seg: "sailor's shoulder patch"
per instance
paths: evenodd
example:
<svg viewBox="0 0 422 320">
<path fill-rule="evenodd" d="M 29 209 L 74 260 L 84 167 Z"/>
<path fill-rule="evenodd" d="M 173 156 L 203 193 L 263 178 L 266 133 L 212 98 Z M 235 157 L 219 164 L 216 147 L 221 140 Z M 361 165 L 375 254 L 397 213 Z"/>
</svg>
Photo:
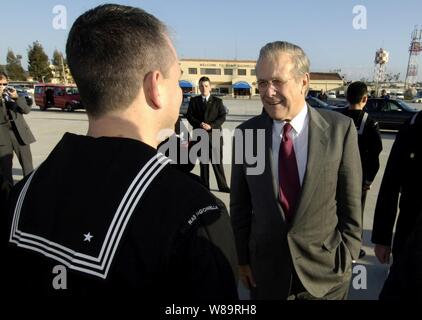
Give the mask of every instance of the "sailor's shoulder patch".
<svg viewBox="0 0 422 320">
<path fill-rule="evenodd" d="M 188 222 L 189 225 L 191 225 L 199 218 L 200 218 L 205 215 L 207 216 L 215 214 L 220 212 L 220 208 L 215 204 L 211 204 L 198 210 L 192 215 L 190 217 L 187 222 Z"/>
<path fill-rule="evenodd" d="M 207 205 L 194 210 L 189 214 L 187 214 L 183 222 L 181 230 L 182 234 L 187 232 L 191 229 L 193 229 L 198 226 L 205 226 L 210 224 L 217 220 L 221 214 L 221 208 L 214 202 Z"/>
</svg>

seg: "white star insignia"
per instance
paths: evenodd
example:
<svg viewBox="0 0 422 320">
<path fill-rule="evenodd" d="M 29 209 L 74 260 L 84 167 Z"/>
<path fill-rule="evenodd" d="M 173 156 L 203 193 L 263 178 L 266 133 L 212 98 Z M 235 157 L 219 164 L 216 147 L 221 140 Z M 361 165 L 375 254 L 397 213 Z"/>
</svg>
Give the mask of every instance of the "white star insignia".
<svg viewBox="0 0 422 320">
<path fill-rule="evenodd" d="M 84 234 L 84 241 L 83 239 L 84 243 L 86 241 L 91 242 L 91 238 L 93 238 L 93 235 L 90 234 L 90 232 L 86 233 L 88 234 Z"/>
</svg>

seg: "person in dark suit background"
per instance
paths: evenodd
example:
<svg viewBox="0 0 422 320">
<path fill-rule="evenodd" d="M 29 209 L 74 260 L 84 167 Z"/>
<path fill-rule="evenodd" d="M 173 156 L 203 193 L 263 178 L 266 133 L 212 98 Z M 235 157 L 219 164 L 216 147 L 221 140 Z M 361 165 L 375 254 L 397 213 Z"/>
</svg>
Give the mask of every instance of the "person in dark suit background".
<svg viewBox="0 0 422 320">
<path fill-rule="evenodd" d="M 200 161 L 200 175 L 205 184 L 209 189 L 209 162 L 211 162 L 217 181 L 218 189 L 222 192 L 231 192 L 226 181 L 223 164 L 223 150 L 222 124 L 226 121 L 226 110 L 221 99 L 210 94 L 211 92 L 211 83 L 209 77 L 201 77 L 199 81 L 199 88 L 202 95 L 191 98 L 186 116 L 193 129 L 202 129 L 207 131 L 209 136 L 209 161 Z M 219 131 L 219 141 L 213 141 L 212 137 L 215 130 Z M 213 162 L 212 159 L 212 154 L 217 155 L 217 163 Z"/>
<path fill-rule="evenodd" d="M 407 238 L 406 242 L 400 255 L 400 260 L 394 262 L 394 268 L 390 269 L 388 284 L 386 282 L 381 299 L 411 301 L 422 301 L 422 229 L 422 210 L 416 213 L 417 219 L 414 226 L 410 228 L 410 232 Z"/>
<path fill-rule="evenodd" d="M 375 245 L 375 254 L 381 264 L 389 264 L 391 252 L 393 256 L 393 263 L 390 267 L 390 271 L 379 297 L 382 300 L 399 299 L 403 298 L 403 272 L 410 272 L 409 268 L 402 268 L 407 263 L 406 254 L 409 250 L 408 245 L 412 231 L 422 229 L 420 226 L 416 229 L 417 221 L 421 224 L 422 203 L 420 192 L 420 181 L 422 181 L 422 169 L 421 165 L 422 151 L 422 115 L 420 111 L 403 125 L 397 135 L 390 154 L 384 174 L 379 192 L 374 216 L 372 236 L 372 241 Z M 419 272 L 419 279 L 412 279 L 422 284 L 420 271 Z M 397 221 L 393 242 L 393 233 L 396 217 Z M 421 265 L 414 264 L 412 268 L 416 267 L 420 270 Z M 397 219 L 397 204 L 400 212 Z M 419 246 L 419 254 L 422 252 Z M 422 260 L 419 255 L 419 261 Z"/>
<path fill-rule="evenodd" d="M 364 211 L 367 193 L 369 191 L 377 173 L 380 167 L 379 156 L 382 150 L 382 141 L 379 129 L 378 123 L 374 121 L 368 113 L 363 110 L 367 102 L 368 90 L 366 84 L 360 81 L 357 81 L 350 84 L 347 89 L 347 100 L 349 103 L 349 108 L 342 113 L 353 119 L 355 125 L 358 132 L 358 143 L 361 160 L 363 177 L 362 186 L 362 221 L 363 219 Z M 362 258 L 366 253 L 362 248 L 360 251 L 359 258 Z"/>
<path fill-rule="evenodd" d="M 256 68 L 257 82 L 265 112 L 241 124 L 238 128 L 243 134 L 247 130 L 254 133 L 252 141 L 239 140 L 235 134 L 232 165 L 230 211 L 236 243 L 239 263 L 239 276 L 245 286 L 251 289 L 251 298 L 256 299 L 346 299 L 352 273 L 352 260 L 357 259 L 361 244 L 361 200 L 362 178 L 356 130 L 352 120 L 337 112 L 313 109 L 306 104 L 305 99 L 309 86 L 309 61 L 302 49 L 292 43 L 277 41 L 266 45 L 261 49 Z M 252 172 L 253 164 L 248 162 L 247 155 L 252 151 L 257 154 L 257 160 L 265 163 L 262 172 Z M 261 144 L 258 140 L 260 134 L 264 136 L 265 152 L 256 152 Z"/>
<path fill-rule="evenodd" d="M 322 89 L 318 95 L 318 99 L 319 99 L 325 102 L 328 100 L 327 94 L 326 94 Z"/>
<path fill-rule="evenodd" d="M 422 301 L 422 267 L 421 269 L 422 261 L 422 211 L 419 211 L 418 217 L 414 228 L 409 236 L 403 256 L 403 261 L 402 266 L 398 268 L 398 274 L 404 278 L 402 281 L 402 286 L 400 294 L 400 298 L 408 300 Z"/>
<path fill-rule="evenodd" d="M 23 118 L 23 114 L 28 114 L 31 110 L 32 101 L 26 100 L 26 97 L 18 97 L 16 90 L 9 88 L 5 88 L 8 84 L 8 76 L 4 73 L 0 73 L 0 92 L 2 95 L 0 105 L 0 171 L 6 180 L 11 184 L 14 182 L 12 173 L 13 163 L 13 152 L 15 152 L 18 158 L 23 171 L 24 176 L 28 175 L 33 170 L 32 157 L 30 149 L 30 145 L 35 139 L 29 127 Z"/>
</svg>

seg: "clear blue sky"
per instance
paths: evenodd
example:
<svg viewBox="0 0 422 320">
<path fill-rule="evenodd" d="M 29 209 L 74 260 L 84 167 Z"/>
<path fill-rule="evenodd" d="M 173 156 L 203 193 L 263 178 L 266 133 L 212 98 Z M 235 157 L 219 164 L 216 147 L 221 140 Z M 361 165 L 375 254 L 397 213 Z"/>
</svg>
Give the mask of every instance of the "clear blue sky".
<svg viewBox="0 0 422 320">
<path fill-rule="evenodd" d="M 288 40 L 301 46 L 311 59 L 311 71 L 327 71 L 340 68 L 351 80 L 367 77 L 372 78 L 375 51 L 381 46 L 390 52 L 390 60 L 386 70 L 394 73 L 401 72 L 402 80 L 406 70 L 411 33 L 415 25 L 422 25 L 422 0 L 385 1 L 365 0 L 358 1 L 344 0 L 219 0 L 205 1 L 183 0 L 157 0 L 121 1 L 115 0 L 116 3 L 138 6 L 154 14 L 170 27 L 178 54 L 181 58 L 256 59 L 260 48 L 267 42 L 277 40 Z M 50 58 L 55 48 L 64 51 L 67 34 L 73 22 L 80 14 L 105 1 L 75 0 L 16 0 L 3 3 L 0 24 L 2 31 L 0 46 L 0 64 L 5 64 L 8 47 L 23 57 L 23 64 L 26 69 L 27 52 L 28 46 L 36 40 L 40 41 Z M 67 30 L 57 30 L 53 28 L 52 22 L 55 15 L 52 11 L 55 5 L 64 5 L 67 10 Z M 352 9 L 356 5 L 364 5 L 367 10 L 367 30 L 354 30 L 352 23 L 355 16 Z M 420 62 L 419 79 L 422 79 L 422 56 Z"/>
</svg>

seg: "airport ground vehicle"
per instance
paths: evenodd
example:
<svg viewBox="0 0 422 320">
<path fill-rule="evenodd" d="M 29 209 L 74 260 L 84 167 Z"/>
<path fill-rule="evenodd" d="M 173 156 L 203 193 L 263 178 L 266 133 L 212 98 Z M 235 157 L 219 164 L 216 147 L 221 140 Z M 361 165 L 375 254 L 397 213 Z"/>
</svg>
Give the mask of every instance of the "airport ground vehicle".
<svg viewBox="0 0 422 320">
<path fill-rule="evenodd" d="M 41 110 L 45 110 L 49 108 L 59 108 L 65 110 L 69 112 L 73 111 L 77 109 L 84 109 L 80 96 L 79 92 L 76 86 L 74 85 L 48 84 L 40 84 L 35 86 L 34 91 L 34 96 L 36 105 L 40 107 Z"/>
</svg>

